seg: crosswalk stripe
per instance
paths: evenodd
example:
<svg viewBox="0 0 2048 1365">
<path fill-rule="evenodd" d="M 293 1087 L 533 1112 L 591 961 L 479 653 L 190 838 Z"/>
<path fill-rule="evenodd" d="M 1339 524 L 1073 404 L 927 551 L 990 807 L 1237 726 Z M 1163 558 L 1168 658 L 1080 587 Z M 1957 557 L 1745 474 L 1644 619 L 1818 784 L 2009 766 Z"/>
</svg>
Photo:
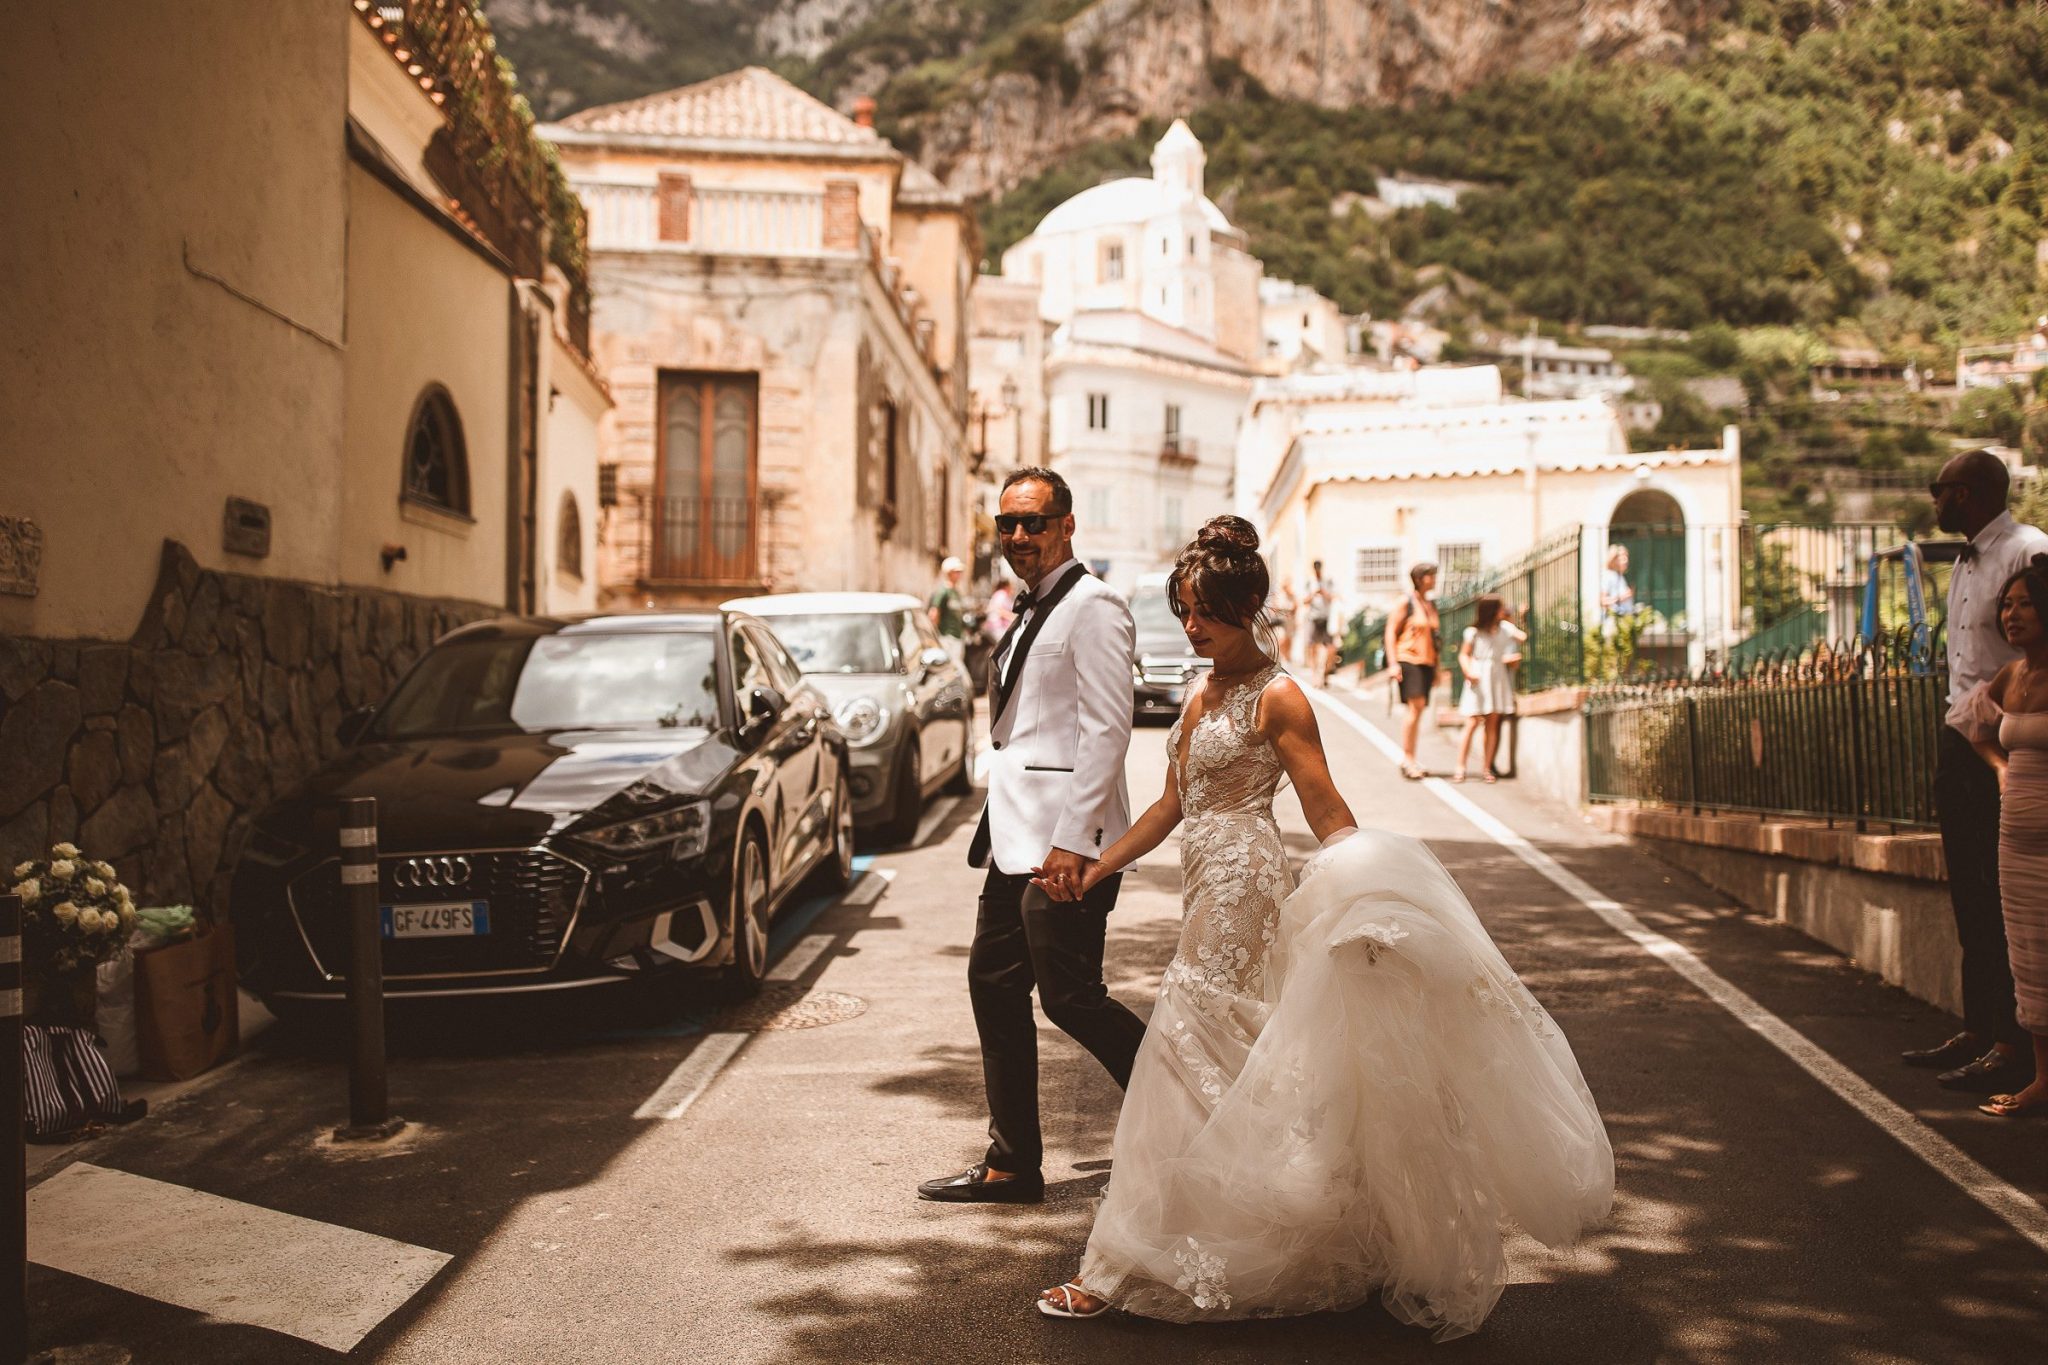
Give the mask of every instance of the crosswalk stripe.
<svg viewBox="0 0 2048 1365">
<path fill-rule="evenodd" d="M 28 1256 L 36 1263 L 219 1319 L 262 1327 L 346 1353 L 418 1292 L 452 1259 L 449 1254 L 91 1164 L 77 1162 L 30 1191 L 28 1202 Z"/>
<path fill-rule="evenodd" d="M 675 1120 L 681 1118 L 704 1093 L 723 1068 L 737 1055 L 751 1035 L 743 1032 L 713 1032 L 705 1035 L 655 1092 L 635 1110 L 633 1118 L 647 1120 Z"/>
<path fill-rule="evenodd" d="M 1653 958 L 1673 970 L 1929 1166 L 2043 1252 L 2048 1250 L 2048 1209 L 1994 1174 L 1715 971 L 1683 945 L 1647 927 L 1625 908 L 1565 868 L 1441 779 L 1430 777 L 1421 784 L 1446 805 Z M 1402 754 L 1392 740 L 1330 695 L 1308 688 L 1308 693 L 1391 760 L 1398 762 Z"/>
</svg>

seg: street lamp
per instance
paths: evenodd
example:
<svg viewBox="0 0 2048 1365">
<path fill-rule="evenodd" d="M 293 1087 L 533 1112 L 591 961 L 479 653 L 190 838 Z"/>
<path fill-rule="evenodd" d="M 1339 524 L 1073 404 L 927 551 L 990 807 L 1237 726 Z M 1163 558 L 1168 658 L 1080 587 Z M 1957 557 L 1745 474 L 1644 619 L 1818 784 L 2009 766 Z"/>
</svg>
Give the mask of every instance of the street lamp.
<svg viewBox="0 0 2048 1365">
<path fill-rule="evenodd" d="M 1021 416 L 1020 391 L 1014 375 L 1006 375 L 999 390 L 1003 408 L 1013 418 L 1013 437 L 1012 458 L 1013 464 L 1022 465 L 1021 440 Z"/>
</svg>

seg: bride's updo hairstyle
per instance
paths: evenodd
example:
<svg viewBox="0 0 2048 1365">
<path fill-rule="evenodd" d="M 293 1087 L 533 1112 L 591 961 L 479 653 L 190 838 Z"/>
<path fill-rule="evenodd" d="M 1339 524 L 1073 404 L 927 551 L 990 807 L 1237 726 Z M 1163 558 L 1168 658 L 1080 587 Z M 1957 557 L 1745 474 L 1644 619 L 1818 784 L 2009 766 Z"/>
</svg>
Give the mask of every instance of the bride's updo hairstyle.
<svg viewBox="0 0 2048 1365">
<path fill-rule="evenodd" d="M 1258 551 L 1260 541 L 1256 529 L 1244 518 L 1226 514 L 1211 518 L 1179 555 L 1165 585 L 1170 605 L 1177 618 L 1185 616 L 1180 590 L 1184 583 L 1205 616 L 1241 629 L 1251 629 L 1267 599 L 1270 584 L 1267 566 Z"/>
</svg>

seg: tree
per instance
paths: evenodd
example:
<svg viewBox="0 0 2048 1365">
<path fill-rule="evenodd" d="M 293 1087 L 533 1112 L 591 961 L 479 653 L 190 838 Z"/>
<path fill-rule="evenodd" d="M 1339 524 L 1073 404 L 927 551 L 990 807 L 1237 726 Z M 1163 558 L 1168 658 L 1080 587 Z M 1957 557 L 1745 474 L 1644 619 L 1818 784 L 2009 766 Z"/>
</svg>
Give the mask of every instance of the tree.
<svg viewBox="0 0 2048 1365">
<path fill-rule="evenodd" d="M 2010 509 L 2017 522 L 2048 530 L 2048 476 L 2037 475 L 2020 484 L 2016 490 Z"/>
</svg>

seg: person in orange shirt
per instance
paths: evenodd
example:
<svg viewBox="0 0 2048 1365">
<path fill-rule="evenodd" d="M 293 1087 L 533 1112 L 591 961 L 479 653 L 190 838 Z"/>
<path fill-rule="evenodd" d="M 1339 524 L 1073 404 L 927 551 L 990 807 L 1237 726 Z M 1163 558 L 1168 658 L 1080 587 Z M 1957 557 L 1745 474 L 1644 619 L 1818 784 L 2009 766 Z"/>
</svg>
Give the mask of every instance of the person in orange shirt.
<svg viewBox="0 0 2048 1365">
<path fill-rule="evenodd" d="M 1436 681 L 1440 660 L 1440 619 L 1430 599 L 1437 583 L 1438 569 L 1435 563 L 1424 561 L 1413 566 L 1410 571 L 1412 590 L 1390 616 L 1385 633 L 1400 674 L 1400 695 L 1408 713 L 1403 722 L 1403 776 L 1416 781 L 1426 776 L 1416 757 L 1422 718 Z"/>
</svg>

